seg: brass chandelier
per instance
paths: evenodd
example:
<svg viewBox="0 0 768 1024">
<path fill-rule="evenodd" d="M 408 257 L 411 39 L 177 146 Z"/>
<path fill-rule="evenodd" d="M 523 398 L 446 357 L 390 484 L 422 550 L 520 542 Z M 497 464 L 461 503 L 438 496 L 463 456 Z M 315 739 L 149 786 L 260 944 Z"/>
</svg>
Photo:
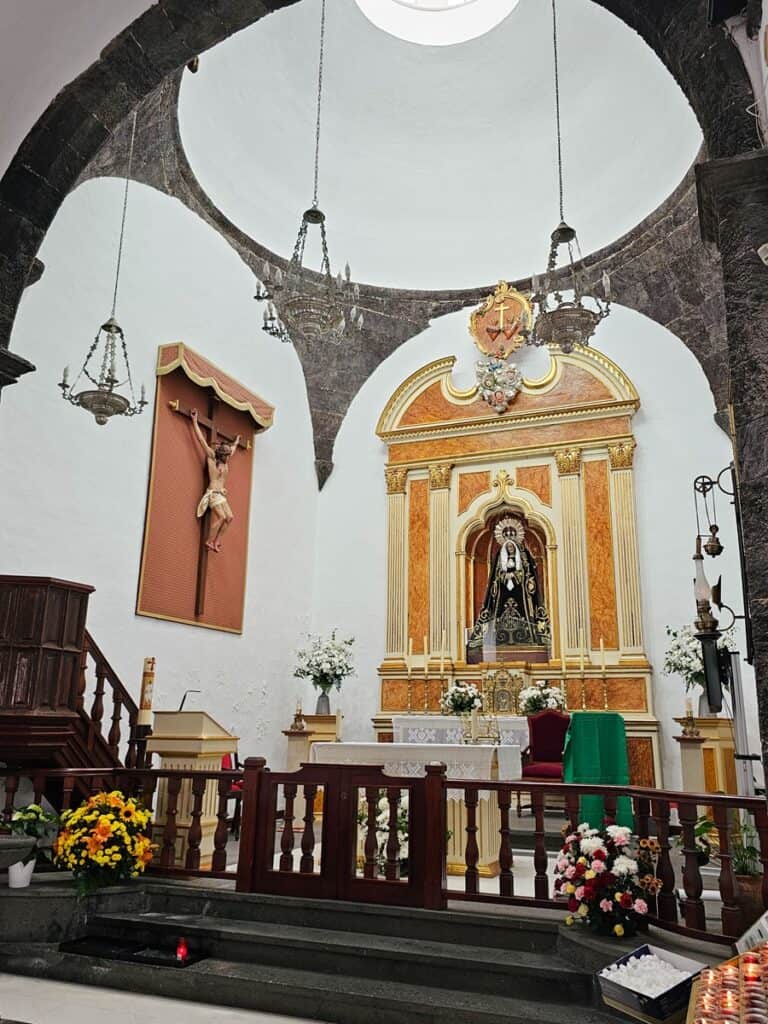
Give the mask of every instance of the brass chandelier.
<svg viewBox="0 0 768 1024">
<path fill-rule="evenodd" d="M 566 353 L 571 352 L 575 346 L 588 344 L 597 327 L 610 313 L 611 300 L 609 275 L 604 272 L 602 278 L 604 299 L 592 294 L 593 307 L 584 304 L 585 292 L 581 274 L 574 258 L 574 248 L 580 262 L 581 253 L 576 232 L 566 221 L 564 215 L 564 192 L 556 0 L 552 0 L 556 140 L 557 148 L 560 222 L 551 235 L 547 269 L 542 281 L 534 274 L 532 281 L 533 292 L 531 302 L 535 318 L 534 323 L 526 338 L 528 343 L 537 346 L 556 344 Z M 573 299 L 564 299 L 561 288 L 553 284 L 561 248 L 566 252 L 565 266 L 567 283 L 562 287 L 573 292 Z"/>
<path fill-rule="evenodd" d="M 326 2 L 322 0 L 316 109 L 313 198 L 311 207 L 303 213 L 292 256 L 284 272 L 280 267 L 273 267 L 265 260 L 261 272 L 261 280 L 255 298 L 266 303 L 263 317 L 262 330 L 286 343 L 298 334 L 310 340 L 324 340 L 339 342 L 349 328 L 360 331 L 364 322 L 363 312 L 358 309 L 359 286 L 351 282 L 351 271 L 347 262 L 344 276 L 339 272 L 335 279 L 332 274 L 327 242 L 325 213 L 319 208 L 318 191 L 322 93 L 324 61 Z M 320 273 L 309 271 L 304 265 L 304 255 L 309 228 L 319 227 L 321 250 Z"/>
<path fill-rule="evenodd" d="M 92 414 L 98 425 L 105 425 L 112 416 L 131 416 L 140 414 L 147 404 L 144 385 L 141 386 L 140 399 L 136 400 L 124 332 L 115 318 L 124 240 L 128 195 L 136 131 L 136 115 L 134 111 L 128 158 L 111 314 L 98 330 L 80 370 L 70 386 L 69 379 L 69 367 L 65 365 L 59 386 L 64 399 Z M 77 392 L 77 384 L 83 376 L 92 386 Z M 127 394 L 120 392 L 127 384 Z"/>
</svg>

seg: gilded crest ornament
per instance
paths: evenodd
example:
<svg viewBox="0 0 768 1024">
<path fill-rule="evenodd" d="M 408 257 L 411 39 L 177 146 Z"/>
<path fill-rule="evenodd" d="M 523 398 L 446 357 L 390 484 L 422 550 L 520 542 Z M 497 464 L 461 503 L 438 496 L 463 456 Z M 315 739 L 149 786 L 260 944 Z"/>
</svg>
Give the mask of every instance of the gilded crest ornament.
<svg viewBox="0 0 768 1024">
<path fill-rule="evenodd" d="M 470 316 L 470 332 L 479 350 L 485 355 L 504 360 L 524 344 L 532 325 L 533 319 L 531 307 L 529 301 L 524 295 L 510 287 L 505 281 L 500 281 L 495 290 Z"/>
<path fill-rule="evenodd" d="M 490 358 L 476 362 L 476 376 L 480 396 L 493 410 L 499 414 L 505 413 L 522 387 L 523 378 L 521 373 L 515 364 L 506 362 L 499 358 Z"/>
</svg>

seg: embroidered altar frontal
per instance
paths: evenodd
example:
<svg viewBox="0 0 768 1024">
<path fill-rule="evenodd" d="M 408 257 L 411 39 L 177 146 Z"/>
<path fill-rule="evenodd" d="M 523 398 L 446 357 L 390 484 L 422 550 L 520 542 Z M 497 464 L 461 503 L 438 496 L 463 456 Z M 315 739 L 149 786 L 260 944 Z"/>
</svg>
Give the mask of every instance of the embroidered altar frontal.
<svg viewBox="0 0 768 1024">
<path fill-rule="evenodd" d="M 249 515 L 252 483 L 253 435 L 270 427 L 274 409 L 266 402 L 182 343 L 159 347 L 151 458 L 141 565 L 136 612 L 141 615 L 237 633 L 242 632 L 247 572 Z M 228 464 L 225 498 L 233 517 L 221 539 L 220 551 L 206 547 L 214 502 L 200 502 L 209 485 L 206 457 L 193 431 L 191 413 L 196 410 L 201 431 L 210 447 L 221 441 L 231 443 L 240 435 L 241 439 Z"/>
</svg>

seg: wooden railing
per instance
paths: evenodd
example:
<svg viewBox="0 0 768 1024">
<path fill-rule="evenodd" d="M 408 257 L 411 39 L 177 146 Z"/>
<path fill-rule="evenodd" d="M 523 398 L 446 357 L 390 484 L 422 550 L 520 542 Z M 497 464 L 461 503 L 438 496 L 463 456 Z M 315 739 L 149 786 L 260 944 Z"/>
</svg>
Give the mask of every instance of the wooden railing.
<svg viewBox="0 0 768 1024">
<path fill-rule="evenodd" d="M 107 786 L 138 797 L 150 809 L 157 807 L 157 795 L 163 793 L 162 815 L 154 824 L 158 852 L 150 872 L 178 876 L 206 876 L 234 879 L 239 891 L 441 908 L 450 900 L 564 909 L 554 890 L 554 865 L 562 840 L 562 825 L 578 826 L 580 797 L 602 795 L 606 824 L 614 821 L 619 797 L 630 797 L 637 839 L 654 838 L 659 847 L 652 864 L 658 891 L 648 896 L 649 922 L 663 929 L 715 942 L 731 943 L 749 922 L 743 921 L 733 866 L 734 829 L 740 829 L 739 816 L 749 815 L 757 829 L 763 905 L 768 908 L 768 809 L 762 799 L 632 788 L 546 783 L 446 779 L 444 765 L 427 764 L 425 778 L 395 778 L 375 766 L 305 765 L 296 773 L 270 772 L 262 758 L 248 758 L 242 772 L 201 772 L 127 768 L 38 771 L 29 776 L 36 801 L 51 783 L 61 786 L 61 808 Z M 700 812 L 710 808 L 718 866 L 719 920 L 707 919 L 695 829 Z M 509 810 L 518 791 L 530 794 L 533 817 L 532 883 L 521 893 L 515 879 L 525 855 L 516 849 Z M 446 878 L 446 804 L 460 801 L 463 818 L 463 877 Z M 233 782 L 244 777 L 241 831 L 236 871 L 227 869 L 227 806 Z M 498 834 L 498 877 L 480 879 L 478 834 L 481 800 L 493 833 Z M 201 820 L 205 796 L 215 786 L 217 820 L 210 868 L 201 867 Z M 5 769 L 5 812 L 13 808 L 21 777 Z M 184 802 L 186 838 L 179 848 L 180 800 Z M 401 814 L 407 819 L 407 842 L 402 847 L 399 830 Z M 562 817 L 544 811 L 558 799 L 564 806 Z"/>
<path fill-rule="evenodd" d="M 138 707 L 87 629 L 84 635 L 83 655 L 76 709 L 86 724 L 88 749 L 92 749 L 93 739 L 96 735 L 105 742 L 116 764 L 123 764 L 129 769 L 143 764 L 142 746 L 136 735 Z M 111 705 L 105 709 L 105 696 Z"/>
</svg>

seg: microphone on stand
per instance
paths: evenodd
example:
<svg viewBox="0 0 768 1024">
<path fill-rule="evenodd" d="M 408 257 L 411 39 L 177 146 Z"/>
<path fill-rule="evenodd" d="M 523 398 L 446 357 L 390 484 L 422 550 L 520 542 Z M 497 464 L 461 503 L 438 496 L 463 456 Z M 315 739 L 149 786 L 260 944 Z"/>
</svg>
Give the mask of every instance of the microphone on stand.
<svg viewBox="0 0 768 1024">
<path fill-rule="evenodd" d="M 195 689 L 188 689 L 184 693 L 179 706 L 178 711 L 180 712 L 183 710 L 186 699 L 189 694 L 202 692 L 201 690 Z"/>
</svg>

